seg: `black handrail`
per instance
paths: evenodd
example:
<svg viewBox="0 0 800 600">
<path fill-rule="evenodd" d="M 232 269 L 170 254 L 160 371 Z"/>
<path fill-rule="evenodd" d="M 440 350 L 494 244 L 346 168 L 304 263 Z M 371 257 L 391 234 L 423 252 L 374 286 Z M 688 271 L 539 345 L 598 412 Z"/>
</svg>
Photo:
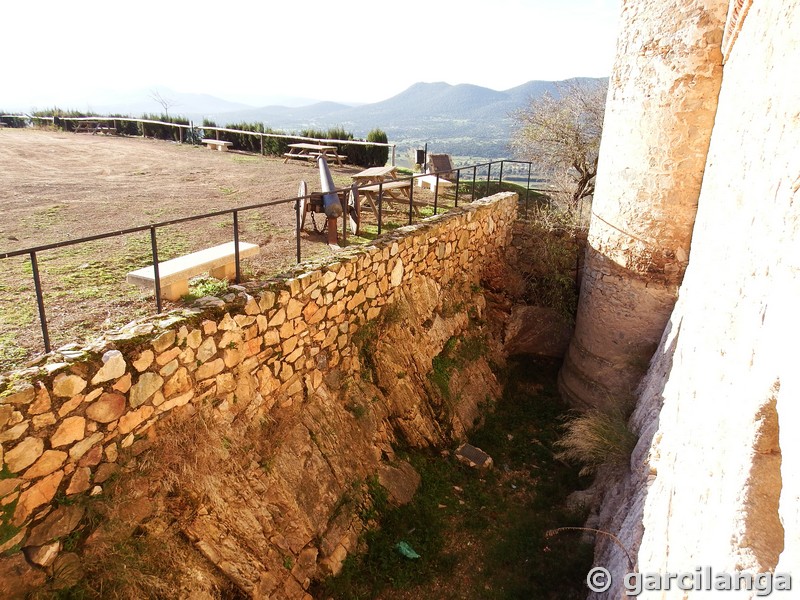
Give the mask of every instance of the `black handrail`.
<svg viewBox="0 0 800 600">
<path fill-rule="evenodd" d="M 37 253 L 99 240 L 146 231 L 150 231 L 151 253 L 153 262 L 156 306 L 157 312 L 161 313 L 163 309 L 161 298 L 161 281 L 159 269 L 157 230 L 163 227 L 216 217 L 231 215 L 233 222 L 235 281 L 241 283 L 241 273 L 238 217 L 241 212 L 292 203 L 296 214 L 296 241 L 297 263 L 302 261 L 301 250 L 300 231 L 302 200 L 310 201 L 312 194 L 285 199 L 263 202 L 196 215 L 187 216 L 109 232 L 7 252 L 0 252 L 0 259 L 29 255 L 30 259 L 45 352 L 51 352 L 51 347 L 40 275 L 38 267 Z M 490 192 L 492 164 L 500 164 L 499 186 L 502 190 L 503 167 L 504 163 L 528 164 L 528 170 L 525 203 L 525 213 L 527 217 L 532 167 L 532 162 L 506 159 L 451 169 L 448 173 L 456 172 L 454 205 L 458 208 L 461 180 L 461 170 L 472 169 L 471 197 L 474 201 L 478 169 L 487 167 L 486 194 Z M 439 185 L 442 180 L 439 172 L 424 174 L 418 174 L 398 179 L 398 181 L 410 181 L 409 192 L 408 221 L 409 225 L 413 224 L 414 208 L 414 183 L 417 178 L 428 175 L 434 175 L 436 179 L 433 208 L 434 214 L 438 214 Z M 379 182 L 377 202 L 377 234 L 381 236 L 383 224 L 383 207 L 384 185 Z M 370 184 L 363 184 L 335 190 L 336 193 L 359 189 Z M 347 208 L 345 208 L 343 222 L 343 238 L 346 242 L 347 215 Z"/>
</svg>

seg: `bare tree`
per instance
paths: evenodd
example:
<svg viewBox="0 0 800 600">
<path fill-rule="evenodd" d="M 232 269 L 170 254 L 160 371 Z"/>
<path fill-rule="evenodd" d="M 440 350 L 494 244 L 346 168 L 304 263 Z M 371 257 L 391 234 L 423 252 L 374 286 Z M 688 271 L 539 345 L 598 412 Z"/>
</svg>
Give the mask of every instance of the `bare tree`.
<svg viewBox="0 0 800 600">
<path fill-rule="evenodd" d="M 558 194 L 564 197 L 570 210 L 575 210 L 583 199 L 593 195 L 608 84 L 606 80 L 571 80 L 558 85 L 557 94 L 547 94 L 531 100 L 529 105 L 511 115 L 516 125 L 511 144 L 517 157 L 539 163 L 549 174 Z"/>
<path fill-rule="evenodd" d="M 150 98 L 154 100 L 163 107 L 166 116 L 169 117 L 169 108 L 170 108 L 178 104 L 176 100 L 162 96 L 160 92 L 156 89 L 150 91 Z"/>
</svg>

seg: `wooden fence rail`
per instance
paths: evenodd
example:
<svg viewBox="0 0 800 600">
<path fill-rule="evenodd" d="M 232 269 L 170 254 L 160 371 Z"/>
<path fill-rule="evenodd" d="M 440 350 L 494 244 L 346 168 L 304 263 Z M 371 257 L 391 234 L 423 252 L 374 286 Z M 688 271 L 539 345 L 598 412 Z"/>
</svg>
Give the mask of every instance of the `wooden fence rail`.
<svg viewBox="0 0 800 600">
<path fill-rule="evenodd" d="M 178 128 L 180 143 L 183 143 L 183 130 L 201 129 L 205 131 L 214 131 L 218 140 L 220 132 L 224 132 L 257 136 L 261 136 L 261 145 L 263 153 L 263 137 L 307 141 L 322 144 L 332 144 L 374 146 L 391 148 L 391 163 L 393 167 L 396 163 L 396 144 L 355 140 L 323 139 L 296 135 L 249 131 L 213 126 L 198 126 L 191 121 L 187 124 L 128 117 L 109 117 L 100 116 L 96 117 L 57 117 L 61 121 L 118 121 L 167 126 Z M 43 120 L 55 122 L 55 116 L 41 116 L 0 114 L 0 118 L 13 118 L 33 120 Z M 145 131 L 142 126 L 143 136 Z"/>
</svg>

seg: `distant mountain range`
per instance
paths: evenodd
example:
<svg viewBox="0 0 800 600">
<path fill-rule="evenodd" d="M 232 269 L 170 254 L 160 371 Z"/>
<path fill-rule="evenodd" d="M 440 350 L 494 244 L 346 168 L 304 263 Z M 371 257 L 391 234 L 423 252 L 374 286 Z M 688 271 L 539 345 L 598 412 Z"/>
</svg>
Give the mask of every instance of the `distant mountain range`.
<svg viewBox="0 0 800 600">
<path fill-rule="evenodd" d="M 510 156 L 508 145 L 512 127 L 511 113 L 524 106 L 532 99 L 547 93 L 557 94 L 558 81 L 531 81 L 503 92 L 469 84 L 451 85 L 443 82 L 417 83 L 389 99 L 375 103 L 353 106 L 332 102 L 321 102 L 301 107 L 267 106 L 259 108 L 243 109 L 204 115 L 215 120 L 218 124 L 240 122 L 261 122 L 276 130 L 297 131 L 307 128 L 323 129 L 339 126 L 359 137 L 364 137 L 371 129 L 378 128 L 386 131 L 390 141 L 397 143 L 399 153 L 428 144 L 430 151 L 448 153 L 453 155 L 487 158 L 501 158 Z"/>
<path fill-rule="evenodd" d="M 499 91 L 471 84 L 451 85 L 443 82 L 417 83 L 391 98 L 375 103 L 354 106 L 335 102 L 316 102 L 306 99 L 283 97 L 279 99 L 284 105 L 270 105 L 257 108 L 203 94 L 184 94 L 156 87 L 161 97 L 170 102 L 169 112 L 201 122 L 203 118 L 213 119 L 220 126 L 241 122 L 260 122 L 273 129 L 290 132 L 311 128 L 324 130 L 339 126 L 359 137 L 365 137 L 371 129 L 380 128 L 387 133 L 390 141 L 397 144 L 399 163 L 410 149 L 428 145 L 429 151 L 448 153 L 455 156 L 478 158 L 501 158 L 510 156 L 508 145 L 513 125 L 510 113 L 524 106 L 532 99 L 547 93 L 556 94 L 559 82 L 547 81 L 531 81 L 510 89 Z M 153 91 L 144 90 L 126 97 L 106 98 L 89 107 L 94 112 L 139 115 L 145 113 L 160 113 L 163 109 L 154 98 Z M 576 78 L 585 81 L 597 81 L 589 78 Z"/>
</svg>

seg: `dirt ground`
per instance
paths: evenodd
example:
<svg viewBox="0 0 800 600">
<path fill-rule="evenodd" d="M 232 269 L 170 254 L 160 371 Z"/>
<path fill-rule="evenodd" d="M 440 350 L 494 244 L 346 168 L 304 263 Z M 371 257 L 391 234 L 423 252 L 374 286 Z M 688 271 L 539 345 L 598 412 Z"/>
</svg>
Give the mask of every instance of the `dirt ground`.
<svg viewBox="0 0 800 600">
<path fill-rule="evenodd" d="M 307 182 L 309 191 L 320 191 L 319 173 L 315 164 L 237 152 L 223 153 L 200 147 L 150 139 L 67 133 L 58 130 L 0 129 L 0 253 L 95 235 L 177 218 L 296 197 L 301 179 Z M 155 311 L 154 296 L 125 283 L 126 272 L 152 264 L 148 231 L 37 253 L 52 348 L 85 340 L 100 330 L 108 330 Z M 29 257 L 4 258 L 0 275 L 0 371 L 19 365 L 44 351 Z M 274 275 L 296 263 L 295 214 L 292 203 L 239 213 L 240 240 L 261 245 L 260 256 L 244 263 L 244 276 L 250 280 Z M 159 260 L 163 260 L 232 240 L 232 217 L 224 216 L 158 229 Z M 321 235 L 314 234 L 307 222 L 301 237 L 302 260 L 334 254 Z M 352 175 L 362 169 L 356 166 L 330 167 L 336 187 L 349 187 Z M 386 213 L 385 229 L 407 223 L 407 215 Z M 365 227 L 362 237 L 350 238 L 350 243 L 364 243 L 374 236 L 375 228 Z M 423 199 L 426 192 L 416 190 L 414 196 Z"/>
</svg>

